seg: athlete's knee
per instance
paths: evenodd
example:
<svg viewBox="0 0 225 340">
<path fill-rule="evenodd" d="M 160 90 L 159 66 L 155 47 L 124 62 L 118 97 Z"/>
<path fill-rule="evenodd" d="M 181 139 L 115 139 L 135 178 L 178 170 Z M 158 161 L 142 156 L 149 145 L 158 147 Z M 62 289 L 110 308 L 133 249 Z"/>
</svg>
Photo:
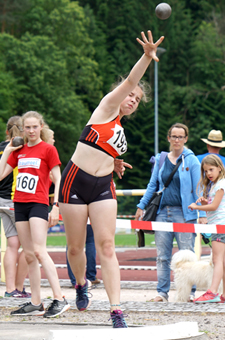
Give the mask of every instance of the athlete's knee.
<svg viewBox="0 0 225 340">
<path fill-rule="evenodd" d="M 11 249 L 12 250 L 18 250 L 20 247 L 20 243 L 18 237 L 19 236 L 13 236 L 15 237 L 11 237 L 7 238 L 7 247 Z"/>
<path fill-rule="evenodd" d="M 79 245 L 75 246 L 74 245 L 72 246 L 68 246 L 67 255 L 69 257 L 75 256 L 79 255 L 84 252 L 84 247 L 78 246 Z"/>
<path fill-rule="evenodd" d="M 107 258 L 109 258 L 113 257 L 115 253 L 115 249 L 114 244 L 113 242 L 108 240 L 109 241 L 105 240 L 107 241 L 103 241 L 98 247 L 97 253 L 98 252 L 103 256 Z"/>
<path fill-rule="evenodd" d="M 33 262 L 36 261 L 36 257 L 34 253 L 30 252 L 25 252 L 25 258 L 28 265 L 29 265 Z"/>
<path fill-rule="evenodd" d="M 47 251 L 45 249 L 41 248 L 37 247 L 39 248 L 37 248 L 34 250 L 34 254 L 39 263 L 42 264 L 44 260 L 44 257 L 45 259 L 48 255 Z"/>
</svg>

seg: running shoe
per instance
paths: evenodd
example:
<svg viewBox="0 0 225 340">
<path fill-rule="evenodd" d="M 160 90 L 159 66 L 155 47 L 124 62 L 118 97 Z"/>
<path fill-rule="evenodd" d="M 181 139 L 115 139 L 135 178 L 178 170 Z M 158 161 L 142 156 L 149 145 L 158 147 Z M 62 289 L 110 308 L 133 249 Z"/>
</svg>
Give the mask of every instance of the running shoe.
<svg viewBox="0 0 225 340">
<path fill-rule="evenodd" d="M 23 292 L 21 292 L 16 289 L 10 293 L 6 292 L 5 293 L 4 297 L 7 298 L 11 297 L 18 298 L 22 298 L 24 297 L 22 293 Z"/>
<path fill-rule="evenodd" d="M 46 311 L 44 315 L 44 317 L 49 318 L 54 317 L 61 314 L 62 313 L 66 311 L 71 307 L 63 296 L 63 301 L 60 301 L 56 299 L 55 298 L 49 306 L 48 306 Z"/>
<path fill-rule="evenodd" d="M 31 303 L 32 302 L 27 302 L 27 303 L 20 305 L 18 310 L 12 311 L 10 314 L 14 316 L 21 315 L 21 316 L 26 315 L 28 315 L 41 316 L 45 314 L 45 312 L 42 302 L 40 305 L 36 306 Z"/>
<path fill-rule="evenodd" d="M 79 311 L 83 311 L 87 309 L 90 306 L 91 302 L 88 295 L 89 294 L 88 290 L 90 286 L 91 288 L 91 283 L 90 281 L 86 279 L 86 281 L 84 285 L 83 286 L 79 285 L 75 285 L 76 293 L 76 304 Z"/>
<path fill-rule="evenodd" d="M 23 298 L 31 298 L 31 293 L 25 291 L 25 290 L 24 286 L 22 292 L 18 290 L 19 293 L 21 293 Z"/>
<path fill-rule="evenodd" d="M 213 293 L 209 290 L 207 290 L 207 292 L 203 294 L 203 295 L 198 298 L 193 300 L 194 303 L 204 303 L 219 302 L 221 301 L 219 295 L 220 294 L 215 294 Z"/>
<path fill-rule="evenodd" d="M 127 328 L 127 325 L 124 319 L 124 316 L 122 311 L 120 310 L 115 310 L 112 312 L 110 312 L 110 316 L 111 316 L 109 320 L 111 319 L 112 320 L 113 328 Z"/>
</svg>

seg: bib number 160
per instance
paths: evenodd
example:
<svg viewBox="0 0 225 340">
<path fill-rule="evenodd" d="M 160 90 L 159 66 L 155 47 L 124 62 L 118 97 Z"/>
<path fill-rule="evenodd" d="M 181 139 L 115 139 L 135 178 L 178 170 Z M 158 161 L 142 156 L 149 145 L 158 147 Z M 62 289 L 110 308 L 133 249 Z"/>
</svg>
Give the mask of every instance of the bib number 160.
<svg viewBox="0 0 225 340">
<path fill-rule="evenodd" d="M 19 191 L 27 193 L 34 194 L 36 193 L 36 189 L 39 177 L 37 176 L 32 175 L 28 173 L 22 173 L 17 176 L 17 179 L 16 190 Z"/>
</svg>

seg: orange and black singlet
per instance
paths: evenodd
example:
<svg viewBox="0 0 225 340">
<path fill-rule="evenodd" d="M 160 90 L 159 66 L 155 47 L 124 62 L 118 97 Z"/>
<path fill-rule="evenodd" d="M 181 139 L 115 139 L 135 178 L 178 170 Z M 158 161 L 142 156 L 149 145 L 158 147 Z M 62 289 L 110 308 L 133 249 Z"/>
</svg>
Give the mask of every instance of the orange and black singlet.
<svg viewBox="0 0 225 340">
<path fill-rule="evenodd" d="M 98 149 L 106 153 L 114 158 L 123 154 L 127 151 L 127 144 L 126 139 L 122 125 L 121 126 L 119 115 L 112 121 L 107 123 L 101 124 L 96 124 L 86 125 L 80 137 L 79 141 L 86 144 L 90 146 Z"/>
</svg>

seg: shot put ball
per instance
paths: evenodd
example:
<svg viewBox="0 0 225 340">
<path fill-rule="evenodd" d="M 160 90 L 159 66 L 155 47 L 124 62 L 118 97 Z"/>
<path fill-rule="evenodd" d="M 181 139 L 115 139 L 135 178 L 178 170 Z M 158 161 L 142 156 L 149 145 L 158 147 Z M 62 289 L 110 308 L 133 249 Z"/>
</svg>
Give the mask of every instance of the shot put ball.
<svg viewBox="0 0 225 340">
<path fill-rule="evenodd" d="M 21 137 L 17 136 L 13 139 L 12 144 L 15 148 L 16 147 L 22 145 L 24 145 L 24 139 Z"/>
<path fill-rule="evenodd" d="M 161 3 L 156 6 L 155 11 L 157 17 L 162 20 L 165 20 L 169 18 L 171 14 L 172 10 L 169 4 L 165 3 Z"/>
</svg>

